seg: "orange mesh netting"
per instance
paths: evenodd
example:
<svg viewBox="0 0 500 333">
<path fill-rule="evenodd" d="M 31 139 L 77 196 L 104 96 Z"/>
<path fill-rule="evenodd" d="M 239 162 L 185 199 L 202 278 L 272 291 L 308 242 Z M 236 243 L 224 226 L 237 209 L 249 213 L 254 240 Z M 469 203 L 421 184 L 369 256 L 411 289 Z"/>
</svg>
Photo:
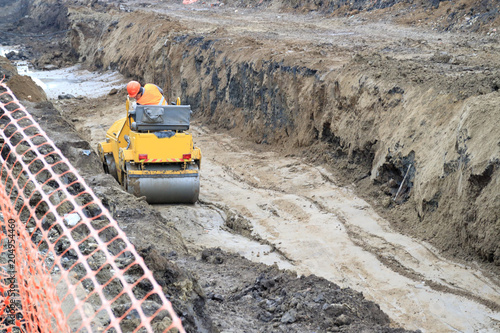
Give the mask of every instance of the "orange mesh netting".
<svg viewBox="0 0 500 333">
<path fill-rule="evenodd" d="M 67 160 L 4 83 L 0 81 L 0 197 L 1 205 L 0 228 L 0 332 L 160 332 L 173 331 L 185 332 L 181 322 L 150 271 L 108 211 Z"/>
</svg>

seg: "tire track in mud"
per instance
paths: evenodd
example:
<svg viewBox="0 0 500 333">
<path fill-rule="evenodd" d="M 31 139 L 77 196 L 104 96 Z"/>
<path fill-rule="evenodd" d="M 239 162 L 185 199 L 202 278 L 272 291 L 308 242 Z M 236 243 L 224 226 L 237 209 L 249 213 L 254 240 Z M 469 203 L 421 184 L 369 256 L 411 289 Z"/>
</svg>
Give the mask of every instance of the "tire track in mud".
<svg viewBox="0 0 500 333">
<path fill-rule="evenodd" d="M 229 229 L 230 232 L 237 234 L 263 245 L 269 246 L 272 250 L 269 252 L 274 252 L 278 254 L 284 261 L 288 262 L 293 265 L 296 262 L 291 258 L 290 258 L 283 252 L 272 243 L 265 239 L 254 233 L 251 222 L 243 216 L 240 215 L 231 210 L 228 206 L 224 206 L 220 204 L 199 200 L 200 205 L 207 209 L 212 209 L 219 210 L 223 212 L 221 216 L 224 221 L 224 226 Z M 270 253 L 266 253 L 263 255 L 267 255 Z"/>
<path fill-rule="evenodd" d="M 394 257 L 390 252 L 395 252 L 401 255 L 412 257 L 418 262 L 418 260 L 405 250 L 401 248 L 393 247 L 378 236 L 364 232 L 358 228 L 351 228 L 347 227 L 347 231 L 353 243 L 376 256 L 378 260 L 388 268 L 397 273 L 423 285 L 427 286 L 436 291 L 452 294 L 466 298 L 483 305 L 494 311 L 498 311 L 500 309 L 500 305 L 496 302 L 483 298 L 459 287 L 456 288 L 449 286 L 447 281 L 442 281 L 445 283 L 441 283 L 427 278 L 424 275 L 405 265 Z M 390 251 L 386 249 L 382 249 L 382 254 L 380 251 L 381 247 L 374 246 L 368 243 L 366 239 L 373 238 L 383 242 L 384 244 L 390 247 Z"/>
<path fill-rule="evenodd" d="M 401 246 L 394 246 L 381 237 L 367 232 L 358 227 L 350 226 L 347 220 L 343 218 L 341 212 L 331 210 L 312 199 L 304 196 L 303 199 L 309 201 L 321 212 L 337 216 L 342 222 L 351 241 L 356 245 L 377 257 L 379 261 L 394 272 L 410 279 L 416 282 L 427 286 L 436 291 L 452 294 L 466 298 L 483 305 L 494 311 L 500 310 L 500 304 L 474 294 L 460 287 L 452 287 L 446 280 L 442 283 L 427 278 L 422 274 L 407 266 L 394 257 L 397 255 L 402 256 L 414 261 L 418 264 L 419 260 L 413 256 Z M 272 243 L 253 233 L 247 231 L 252 229 L 251 222 L 244 218 L 246 227 L 242 228 L 248 232 L 241 232 L 241 228 L 229 227 L 235 232 L 243 236 L 263 244 L 269 245 L 278 253 L 291 263 L 297 262 L 285 253 L 276 248 Z M 225 171 L 236 180 L 236 183 L 244 183 L 256 189 L 283 194 L 285 191 L 278 188 L 260 185 L 251 180 L 247 180 L 237 174 L 235 170 L 228 165 L 222 164 Z M 203 202 L 201 203 L 207 206 L 214 206 L 226 212 L 229 211 L 229 207 L 213 203 Z M 323 178 L 334 184 L 334 182 L 328 175 L 322 174 Z M 494 288 L 492 284 L 476 275 L 477 278 Z M 439 260 L 439 258 L 435 253 L 428 249 L 429 254 Z M 378 243 L 376 246 L 372 243 Z"/>
<path fill-rule="evenodd" d="M 335 214 L 343 223 L 350 238 L 353 243 L 376 256 L 378 260 L 388 268 L 399 274 L 418 282 L 422 283 L 436 291 L 448 293 L 467 298 L 485 306 L 494 311 L 500 311 L 500 303 L 482 297 L 474 294 L 463 288 L 450 286 L 449 282 L 443 280 L 443 283 L 427 278 L 422 274 L 407 266 L 395 258 L 395 254 L 409 258 L 409 261 L 413 260 L 418 264 L 419 260 L 401 246 L 395 246 L 387 241 L 382 237 L 365 231 L 358 227 L 349 225 L 348 221 L 342 217 L 342 213 L 338 211 L 334 212 L 321 205 L 317 205 L 319 209 L 328 213 Z M 476 278 L 492 288 L 499 288 L 497 286 L 486 279 L 475 274 L 473 274 Z M 433 257 L 437 260 L 441 260 L 438 255 L 428 248 L 426 248 L 429 255 Z M 327 175 L 322 176 L 333 184 L 335 182 Z M 375 245 L 372 243 L 380 243 Z"/>
<path fill-rule="evenodd" d="M 473 303 L 461 302 L 461 307 L 475 307 L 480 304 L 494 312 L 499 310 L 498 287 L 480 273 L 474 273 L 472 269 L 448 262 L 427 246 L 392 231 L 387 222 L 378 217 L 367 203 L 353 196 L 349 190 L 336 187 L 334 178 L 325 170 L 288 157 L 283 161 L 270 153 L 261 153 L 242 147 L 227 136 L 197 130 L 196 138 L 201 139 L 201 147 L 210 140 L 210 152 L 214 157 L 208 164 L 214 163 L 225 174 L 216 179 L 209 174 L 210 182 L 225 181 L 219 187 L 239 186 L 243 193 L 248 193 L 247 204 L 247 214 L 238 210 L 243 204 L 237 200 L 223 199 L 223 194 L 202 196 L 204 202 L 225 207 L 236 211 L 251 223 L 257 240 L 264 239 L 280 253 L 293 262 L 298 273 L 315 274 L 362 291 L 381 305 L 382 309 L 398 322 L 406 327 L 433 330 L 440 327 L 444 332 L 450 329 L 467 330 L 488 329 L 495 325 L 497 314 L 477 314 L 477 322 L 466 323 L 457 318 L 465 314 L 454 314 L 452 309 L 446 311 L 446 306 L 441 310 L 449 313 L 434 314 L 432 300 L 436 296 L 439 303 L 454 304 L 455 297 L 464 298 Z M 307 256 L 297 257 L 297 253 L 290 249 L 286 242 L 312 253 L 312 258 L 328 247 L 327 234 L 321 231 L 325 226 L 315 221 L 305 221 L 303 210 L 315 212 L 316 216 L 329 216 L 332 222 L 336 219 L 339 223 L 337 229 L 346 234 L 351 245 L 338 255 L 349 256 L 360 265 L 340 261 L 330 260 L 333 271 L 326 274 L 321 266 L 308 261 Z M 316 240 L 297 243 L 288 238 L 280 224 L 284 224 L 315 236 Z M 382 282 L 372 282 L 384 274 L 388 275 L 387 282 L 392 285 L 393 279 L 401 280 L 404 286 L 391 295 L 383 290 Z M 354 248 L 370 256 L 387 270 L 373 271 L 373 262 L 369 263 L 347 252 Z M 353 219 L 361 212 L 360 219 L 371 219 L 370 223 L 378 225 L 373 231 Z M 329 199 L 324 192 L 330 187 L 330 191 L 345 194 L 334 204 L 335 196 Z M 307 173 L 316 173 L 316 183 L 310 179 L 298 179 Z M 305 226 L 300 230 L 289 221 L 294 219 Z M 455 275 L 464 273 L 467 277 L 454 279 Z M 258 196 L 264 197 L 265 205 L 259 201 Z M 263 216 L 257 209 L 267 212 L 267 216 Z M 483 296 L 481 288 L 489 289 Z M 297 238 L 308 237 L 302 232 Z M 450 267 L 455 267 L 455 272 L 449 272 Z M 481 317 L 488 318 L 483 325 Z M 281 222 L 268 222 L 278 218 Z M 311 251 L 315 246 L 320 249 Z M 399 302 L 407 304 L 393 305 Z M 415 322 L 415 317 L 422 318 Z M 411 249 L 417 249 L 414 254 Z"/>
<path fill-rule="evenodd" d="M 193 206 L 180 206 L 170 205 L 165 209 L 154 205 L 163 214 L 168 214 L 170 219 L 179 224 L 178 230 L 184 232 L 182 223 L 196 222 L 198 228 L 185 238 L 199 246 L 227 248 L 227 243 L 236 242 L 238 246 L 233 252 L 238 253 L 246 251 L 248 260 L 270 264 L 279 262 L 280 268 L 289 269 L 304 275 L 314 274 L 364 293 L 367 299 L 375 301 L 398 324 L 411 329 L 416 329 L 449 331 L 451 326 L 464 331 L 498 328 L 500 315 L 484 310 L 480 304 L 487 305 L 488 297 L 478 292 L 480 286 L 491 289 L 496 287 L 478 272 L 473 285 L 447 278 L 457 286 L 486 301 L 464 296 L 457 292 L 443 301 L 443 293 L 449 292 L 426 284 L 414 284 L 420 280 L 420 270 L 399 259 L 392 259 L 383 252 L 379 255 L 380 247 L 368 242 L 364 237 L 368 235 L 373 240 L 385 239 L 377 235 L 390 229 L 387 222 L 375 215 L 367 203 L 355 197 L 349 189 L 336 187 L 334 177 L 321 167 L 309 165 L 292 156 L 280 156 L 275 153 L 266 151 L 267 146 L 242 143 L 224 134 L 212 132 L 193 123 L 192 130 L 196 144 L 201 147 L 204 155 L 201 171 L 202 183 L 200 203 Z M 362 220 L 368 218 L 372 224 L 381 224 L 380 230 L 359 232 L 355 223 L 358 218 Z M 471 312 L 470 322 L 463 322 L 467 316 L 463 312 L 451 313 L 456 302 L 462 308 L 479 307 Z M 437 263 L 441 258 L 424 245 L 420 245 Z M 460 272 L 475 275 L 475 270 L 464 268 Z M 438 302 L 441 307 L 435 315 L 433 302 Z M 389 277 L 381 278 L 385 270 L 392 272 Z M 314 212 L 316 220 L 309 221 L 310 212 Z M 465 303 L 456 297 L 464 297 L 471 301 Z M 107 118 L 114 119 L 113 114 L 106 114 Z M 397 243 L 392 242 L 390 247 L 397 248 Z"/>
</svg>

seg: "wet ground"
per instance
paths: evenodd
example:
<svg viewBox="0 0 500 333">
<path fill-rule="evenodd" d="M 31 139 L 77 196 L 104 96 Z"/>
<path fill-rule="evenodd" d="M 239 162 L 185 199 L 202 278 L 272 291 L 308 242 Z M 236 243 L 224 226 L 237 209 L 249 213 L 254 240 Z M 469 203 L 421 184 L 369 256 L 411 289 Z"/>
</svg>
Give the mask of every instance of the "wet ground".
<svg viewBox="0 0 500 333">
<path fill-rule="evenodd" d="M 250 143 L 209 127 L 195 119 L 191 130 L 203 153 L 200 201 L 194 205 L 152 205 L 168 223 L 181 232 L 192 255 L 198 257 L 203 249 L 217 247 L 259 263 L 271 264 L 304 275 L 314 274 L 340 286 L 360 291 L 368 299 L 376 302 L 391 319 L 392 326 L 431 332 L 500 332 L 500 284 L 498 279 L 470 263 L 454 262 L 443 257 L 428 243 L 400 234 L 365 201 L 355 195 L 356 185 L 339 186 L 340 182 L 328 168 L 266 146 Z M 170 15 L 188 27 L 186 31 L 202 34 L 214 34 L 228 47 L 232 37 L 257 36 L 270 46 L 265 52 L 278 59 L 290 56 L 299 64 L 306 66 L 321 58 L 315 66 L 333 71 L 343 65 L 356 52 L 371 48 L 378 54 L 368 64 L 381 73 L 392 74 L 379 59 L 381 55 L 404 61 L 411 60 L 408 79 L 419 79 L 436 57 L 439 68 L 462 68 L 467 73 L 480 66 L 491 55 L 471 50 L 497 50 L 493 40 L 482 38 L 467 40 L 457 34 L 432 32 L 397 26 L 383 20 L 366 22 L 362 14 L 335 21 L 315 14 L 295 15 L 240 8 L 219 10 L 200 6 L 188 9 L 178 5 L 151 7 L 138 1 L 128 1 L 129 6 Z M 42 82 L 50 98 L 56 98 L 61 94 L 70 94 L 83 99 L 62 99 L 54 102 L 64 117 L 74 124 L 81 135 L 95 147 L 113 122 L 124 115 L 124 91 L 120 90 L 115 97 L 105 97 L 111 89 L 123 87 L 123 81 L 113 73 L 91 73 L 72 68 L 38 73 L 36 79 Z M 230 305 L 232 301 L 249 298 L 239 293 L 250 285 L 256 290 L 265 289 L 252 273 L 252 264 L 244 278 L 231 270 L 239 261 L 209 249 L 202 260 L 181 259 L 186 269 L 195 269 L 208 295 L 208 307 L 227 333 L 246 326 L 258 327 L 263 321 L 252 323 L 252 306 L 242 307 L 237 328 L 231 328 L 231 319 L 224 318 L 226 313 L 236 311 Z M 131 223 L 127 228 L 130 238 L 168 248 L 160 239 L 140 234 Z M 259 306 L 271 314 L 270 298 L 280 298 L 275 293 L 266 301 L 259 300 Z M 262 46 L 253 38 L 246 47 L 250 50 Z M 449 76 L 458 79 L 465 75 L 458 69 Z M 450 65 L 439 57 L 452 52 Z M 475 80 L 466 84 L 471 89 L 465 95 L 475 92 Z M 419 112 L 414 111 L 415 123 L 422 124 Z M 155 225 L 148 228 L 147 233 L 159 233 Z M 404 132 L 413 127 L 402 124 L 399 129 Z M 207 264 L 220 261 L 219 269 Z M 387 125 L 386 132 L 394 131 Z"/>
<path fill-rule="evenodd" d="M 73 67 L 58 69 L 47 71 L 35 71 L 29 68 L 27 64 L 22 65 L 18 65 L 19 74 L 31 76 L 35 82 L 44 89 L 49 99 L 58 99 L 60 95 L 62 98 L 71 96 L 76 97 L 87 97 L 91 96 L 97 98 L 107 95 L 112 89 L 120 89 L 124 87 L 123 78 L 117 73 L 110 72 L 108 73 L 95 73 L 82 69 L 78 65 Z"/>
<path fill-rule="evenodd" d="M 277 152 L 264 151 L 261 145 L 247 144 L 224 133 L 216 133 L 195 121 L 192 130 L 196 145 L 201 147 L 204 157 L 202 163 L 200 201 L 194 205 L 152 205 L 181 232 L 189 248 L 196 252 L 208 247 L 217 247 L 254 261 L 287 269 L 306 275 L 314 274 L 344 287 L 349 287 L 362 292 L 367 299 L 377 302 L 396 324 L 409 329 L 420 329 L 425 332 L 443 331 L 492 332 L 499 328 L 500 316 L 495 305 L 500 303 L 500 288 L 477 269 L 444 259 L 428 244 L 399 234 L 364 201 L 354 195 L 353 188 L 337 186 L 334 176 L 325 169 L 292 156 L 282 156 Z M 103 104 L 96 100 L 90 100 L 89 108 L 82 108 L 80 100 L 69 99 L 57 102 L 62 112 L 72 119 L 80 133 L 87 137 L 93 147 L 104 138 L 105 130 L 123 113 L 122 104 Z M 63 81 L 68 73 L 62 70 L 47 73 L 46 77 Z M 77 89 L 81 83 L 68 80 L 61 84 L 68 92 Z"/>
</svg>

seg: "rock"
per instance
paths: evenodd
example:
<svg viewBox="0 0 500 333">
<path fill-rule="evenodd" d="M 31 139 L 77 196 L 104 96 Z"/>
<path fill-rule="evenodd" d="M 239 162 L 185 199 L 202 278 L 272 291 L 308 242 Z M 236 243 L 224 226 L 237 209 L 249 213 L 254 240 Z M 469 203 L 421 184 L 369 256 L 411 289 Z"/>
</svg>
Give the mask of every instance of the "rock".
<svg viewBox="0 0 500 333">
<path fill-rule="evenodd" d="M 68 226 L 72 227 L 76 225 L 81 219 L 80 215 L 76 213 L 71 213 L 73 214 L 66 215 L 64 218 L 64 220 Z"/>
<path fill-rule="evenodd" d="M 437 52 L 431 57 L 431 61 L 434 61 L 440 63 L 449 63 L 452 58 L 452 56 L 445 52 Z"/>
<path fill-rule="evenodd" d="M 167 316 L 165 316 L 160 322 L 156 322 L 152 324 L 153 331 L 156 332 L 162 332 L 169 328 L 172 323 L 172 320 Z M 176 328 L 171 328 L 168 332 L 174 333 L 178 333 L 178 329 Z"/>
<path fill-rule="evenodd" d="M 5 56 L 7 59 L 12 60 L 20 60 L 20 58 L 18 52 L 14 51 L 11 51 L 7 53 L 6 52 Z"/>
<path fill-rule="evenodd" d="M 262 321 L 266 322 L 270 322 L 274 317 L 273 314 L 267 311 L 262 311 L 258 316 L 257 318 Z"/>
<path fill-rule="evenodd" d="M 335 318 L 340 316 L 341 315 L 346 311 L 346 307 L 342 304 L 326 304 L 323 306 L 323 310 L 327 316 Z"/>
<path fill-rule="evenodd" d="M 380 188 L 383 193 L 387 195 L 391 195 L 392 192 L 391 187 L 388 186 L 387 183 L 382 185 L 381 184 Z"/>
<path fill-rule="evenodd" d="M 43 70 L 53 70 L 58 68 L 58 66 L 51 64 L 48 64 L 44 65 L 40 68 Z"/>
<path fill-rule="evenodd" d="M 222 256 L 218 254 L 221 250 L 217 248 L 218 249 L 206 249 L 202 251 L 201 257 L 202 261 L 204 261 L 215 264 L 221 264 L 225 261 L 224 260 Z"/>
<path fill-rule="evenodd" d="M 223 302 L 224 301 L 224 297 L 220 294 L 208 293 L 207 296 L 208 299 L 214 300 L 219 302 Z"/>
<path fill-rule="evenodd" d="M 274 279 L 270 278 L 269 279 L 264 277 L 265 276 L 260 276 L 257 281 L 257 283 L 260 287 L 260 289 L 265 290 L 267 290 L 271 288 L 275 285 L 275 283 Z"/>
<path fill-rule="evenodd" d="M 113 88 L 113 90 L 112 88 L 108 94 L 110 96 L 114 95 L 118 93 L 118 90 L 115 88 Z"/>
<path fill-rule="evenodd" d="M 281 321 L 283 323 L 292 323 L 296 321 L 297 319 L 297 312 L 293 309 L 291 309 L 282 316 Z"/>
<path fill-rule="evenodd" d="M 345 314 L 341 314 L 335 321 L 335 323 L 337 326 L 341 326 L 348 325 L 352 323 L 352 319 L 346 315 Z"/>
<path fill-rule="evenodd" d="M 61 94 L 63 95 L 59 95 L 58 98 L 59 100 L 68 99 L 72 99 L 76 97 L 70 94 Z"/>
<path fill-rule="evenodd" d="M 323 302 L 324 300 L 324 295 L 322 294 L 320 294 L 314 298 L 313 301 L 317 303 Z"/>
<path fill-rule="evenodd" d="M 387 186 L 391 188 L 397 187 L 399 186 L 397 182 L 397 181 L 392 178 L 387 182 Z"/>
</svg>

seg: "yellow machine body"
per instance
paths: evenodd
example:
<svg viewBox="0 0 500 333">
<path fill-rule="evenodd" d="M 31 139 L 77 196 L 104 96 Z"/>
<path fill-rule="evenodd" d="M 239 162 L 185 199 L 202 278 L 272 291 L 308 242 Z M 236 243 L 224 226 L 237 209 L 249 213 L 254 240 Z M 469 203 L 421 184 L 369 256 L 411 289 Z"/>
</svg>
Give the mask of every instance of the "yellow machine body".
<svg viewBox="0 0 500 333">
<path fill-rule="evenodd" d="M 192 135 L 187 132 L 189 125 L 189 106 L 142 106 L 136 110 L 129 110 L 129 103 L 127 99 L 127 116 L 115 122 L 108 130 L 106 136 L 106 141 L 98 144 L 98 150 L 105 171 L 114 176 L 127 191 L 137 196 L 145 196 L 147 201 L 151 203 L 193 203 L 198 200 L 199 190 L 199 173 L 201 165 L 201 150 L 194 146 Z"/>
</svg>

